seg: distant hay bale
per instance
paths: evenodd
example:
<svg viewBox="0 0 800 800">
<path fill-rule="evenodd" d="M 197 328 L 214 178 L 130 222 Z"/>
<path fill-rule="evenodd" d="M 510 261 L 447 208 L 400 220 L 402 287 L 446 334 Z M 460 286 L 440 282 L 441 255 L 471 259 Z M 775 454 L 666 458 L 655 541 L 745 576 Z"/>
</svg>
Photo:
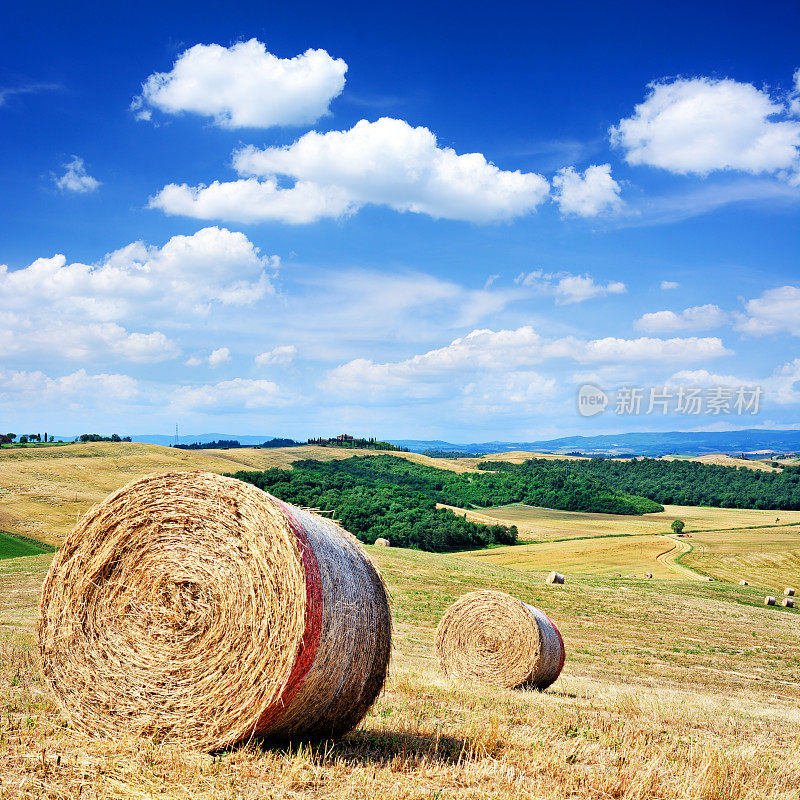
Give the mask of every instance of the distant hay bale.
<svg viewBox="0 0 800 800">
<path fill-rule="evenodd" d="M 794 602 L 793 598 L 789 597 L 785 597 L 782 601 L 782 606 L 790 608 L 794 608 Z"/>
<path fill-rule="evenodd" d="M 556 626 L 545 613 L 505 593 L 494 591 L 477 591 L 463 596 L 447 609 L 438 626 L 436 636 L 436 649 L 442 669 L 446 675 L 508 688 L 523 687 L 545 689 L 557 679 L 562 669 L 565 656 L 563 640 Z"/>
<path fill-rule="evenodd" d="M 652 579 L 653 577 L 653 573 L 647 572 L 646 572 L 644 576 L 647 579 Z"/>
<path fill-rule="evenodd" d="M 106 737 L 142 736 L 210 751 L 256 736 L 273 738 L 338 736 L 357 726 L 383 687 L 391 648 L 391 622 L 385 585 L 356 539 L 332 521 L 280 501 L 250 484 L 206 472 L 155 474 L 130 483 L 93 508 L 79 522 L 55 558 L 43 588 L 38 631 L 45 682 L 75 729 Z"/>
<path fill-rule="evenodd" d="M 764 602 L 765 606 L 773 606 L 777 603 L 775 597 L 771 596 L 766 596 Z"/>
<path fill-rule="evenodd" d="M 747 586 L 749 585 L 748 581 L 744 580 L 740 580 L 739 583 L 739 585 L 743 586 Z"/>
<path fill-rule="evenodd" d="M 795 590 L 792 588 L 787 587 L 784 591 L 784 595 L 788 597 L 793 597 L 795 594 Z"/>
<path fill-rule="evenodd" d="M 381 547 L 391 547 L 389 540 L 384 538 L 380 537 L 375 540 L 374 545 Z"/>
<path fill-rule="evenodd" d="M 551 571 L 547 577 L 545 581 L 549 584 L 565 584 L 565 579 L 564 575 L 555 571 Z"/>
</svg>

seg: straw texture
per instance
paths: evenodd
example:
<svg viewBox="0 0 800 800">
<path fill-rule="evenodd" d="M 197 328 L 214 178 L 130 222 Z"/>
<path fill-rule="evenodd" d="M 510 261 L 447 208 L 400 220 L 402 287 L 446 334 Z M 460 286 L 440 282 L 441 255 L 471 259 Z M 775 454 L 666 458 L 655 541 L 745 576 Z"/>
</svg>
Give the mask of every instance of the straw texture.
<svg viewBox="0 0 800 800">
<path fill-rule="evenodd" d="M 544 689 L 557 679 L 563 666 L 565 654 L 563 641 L 559 631 L 545 613 L 505 593 L 492 591 L 478 591 L 463 596 L 447 609 L 438 626 L 436 637 L 436 649 L 442 669 L 447 676 L 478 681 L 507 688 L 524 687 Z"/>
<path fill-rule="evenodd" d="M 381 547 L 390 547 L 390 541 L 385 538 L 380 537 L 375 540 L 374 545 Z"/>
<path fill-rule="evenodd" d="M 58 552 L 43 587 L 38 631 L 45 681 L 74 728 L 102 736 L 140 735 L 212 751 L 254 736 L 283 737 L 323 737 L 340 735 L 358 724 L 382 688 L 388 666 L 392 631 L 387 596 L 382 580 L 356 540 L 331 520 L 285 504 L 250 484 L 208 473 L 149 475 L 122 488 L 87 513 Z"/>
</svg>

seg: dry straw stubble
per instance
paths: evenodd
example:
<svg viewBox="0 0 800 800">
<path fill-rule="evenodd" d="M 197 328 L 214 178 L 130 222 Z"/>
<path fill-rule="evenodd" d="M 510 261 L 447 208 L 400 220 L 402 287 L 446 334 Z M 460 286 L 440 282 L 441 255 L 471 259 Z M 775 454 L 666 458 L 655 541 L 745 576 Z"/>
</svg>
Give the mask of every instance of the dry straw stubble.
<svg viewBox="0 0 800 800">
<path fill-rule="evenodd" d="M 541 611 L 505 593 L 493 591 L 477 591 L 463 596 L 447 609 L 438 626 L 436 636 L 436 648 L 442 670 L 449 677 L 478 681 L 507 688 L 524 687 L 544 689 L 556 680 L 563 666 L 565 653 L 561 634 L 551 620 Z"/>
<path fill-rule="evenodd" d="M 388 667 L 391 627 L 387 595 L 382 580 L 356 540 L 332 521 L 284 503 L 253 486 L 211 473 L 172 473 L 148 476 L 127 485 L 90 510 L 78 524 L 54 560 L 42 592 L 39 637 L 45 681 L 74 727 L 97 736 L 138 735 L 213 751 L 256 735 L 275 737 L 323 737 L 340 735 L 358 724 L 382 688 Z"/>
</svg>

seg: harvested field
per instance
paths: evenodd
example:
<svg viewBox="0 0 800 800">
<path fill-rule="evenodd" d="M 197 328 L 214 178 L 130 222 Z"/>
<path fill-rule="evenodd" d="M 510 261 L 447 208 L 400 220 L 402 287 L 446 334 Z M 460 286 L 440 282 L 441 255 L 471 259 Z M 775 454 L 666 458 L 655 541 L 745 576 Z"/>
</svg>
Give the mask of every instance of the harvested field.
<svg viewBox="0 0 800 800">
<path fill-rule="evenodd" d="M 631 798 L 659 797 L 794 800 L 800 776 L 797 729 L 800 724 L 800 613 L 794 609 L 763 607 L 763 590 L 720 583 L 638 581 L 625 584 L 605 579 L 570 577 L 570 591 L 545 585 L 542 573 L 530 575 L 453 556 L 434 555 L 391 548 L 368 548 L 390 588 L 396 625 L 394 660 L 387 689 L 359 729 L 336 743 L 286 748 L 251 746 L 214 756 L 128 740 L 100 743 L 84 739 L 69 729 L 43 692 L 29 648 L 33 637 L 21 594 L 11 609 L 6 599 L 23 580 L 30 589 L 43 579 L 49 556 L 0 572 L 0 616 L 24 623 L 0 635 L 0 693 L 6 710 L 0 719 L 0 798 L 66 797 L 147 798 L 154 796 L 190 798 L 387 798 L 397 800 L 432 798 Z M 434 629 L 445 608 L 459 596 L 475 589 L 503 589 L 548 612 L 563 634 L 568 656 L 560 679 L 545 693 L 514 691 L 444 681 L 433 653 Z"/>
</svg>

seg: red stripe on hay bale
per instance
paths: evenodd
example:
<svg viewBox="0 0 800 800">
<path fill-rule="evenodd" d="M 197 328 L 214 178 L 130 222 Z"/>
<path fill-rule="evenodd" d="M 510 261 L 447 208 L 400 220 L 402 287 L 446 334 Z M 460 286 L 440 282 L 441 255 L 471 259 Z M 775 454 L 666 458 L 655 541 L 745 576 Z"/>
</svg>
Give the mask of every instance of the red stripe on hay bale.
<svg viewBox="0 0 800 800">
<path fill-rule="evenodd" d="M 283 692 L 277 700 L 263 712 L 255 726 L 253 733 L 257 735 L 269 731 L 279 720 L 280 715 L 284 713 L 297 695 L 302 683 L 314 662 L 320 641 L 323 607 L 322 584 L 318 562 L 305 532 L 293 515 L 290 506 L 281 501 L 277 501 L 278 506 L 282 509 L 290 528 L 298 541 L 298 546 L 305 571 L 306 601 L 305 627 L 297 657 Z"/>
</svg>

